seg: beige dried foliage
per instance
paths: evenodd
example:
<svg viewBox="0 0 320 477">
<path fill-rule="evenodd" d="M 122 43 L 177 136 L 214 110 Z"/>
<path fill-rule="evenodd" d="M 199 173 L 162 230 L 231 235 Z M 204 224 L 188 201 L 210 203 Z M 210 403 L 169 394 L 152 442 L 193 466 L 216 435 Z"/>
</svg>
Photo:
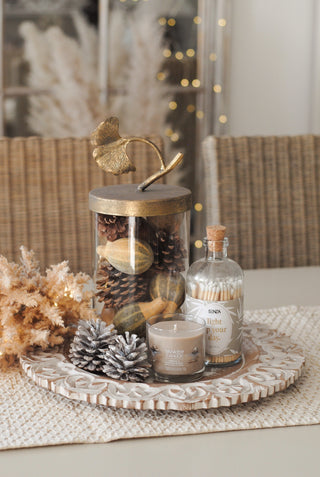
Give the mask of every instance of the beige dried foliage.
<svg viewBox="0 0 320 477">
<path fill-rule="evenodd" d="M 109 103 L 107 107 L 101 104 L 99 99 L 98 60 L 99 41 L 97 32 L 80 13 L 73 13 L 73 19 L 77 38 L 71 38 L 58 27 L 51 27 L 44 31 L 31 22 L 22 22 L 19 31 L 24 41 L 24 58 L 28 61 L 30 69 L 28 83 L 30 87 L 38 89 L 48 88 L 50 94 L 30 96 L 28 124 L 34 132 L 43 136 L 61 137 L 70 136 L 87 136 L 101 120 L 112 114 L 120 118 L 121 127 L 125 134 L 139 133 L 148 134 L 162 134 L 168 111 L 168 102 L 170 98 L 166 91 L 164 83 L 157 80 L 157 74 L 163 65 L 163 29 L 159 26 L 156 15 L 150 10 L 145 11 L 146 6 L 142 3 L 137 5 L 134 13 L 129 15 L 121 8 L 111 9 L 110 16 L 108 38 Z"/>
<path fill-rule="evenodd" d="M 66 338 L 73 335 L 79 319 L 89 320 L 98 318 L 91 306 L 92 291 L 84 291 L 84 286 L 91 278 L 83 273 L 71 274 L 67 261 L 51 266 L 44 275 L 40 274 L 38 262 L 35 260 L 34 253 L 21 246 L 21 264 L 9 263 L 5 256 L 0 256 L 0 366 L 4 368 L 11 365 L 24 353 L 36 347 L 46 349 L 63 343 Z"/>
<path fill-rule="evenodd" d="M 67 36 L 58 26 L 53 26 L 42 32 L 33 22 L 22 22 L 19 31 L 24 40 L 24 55 L 30 66 L 28 81 L 29 86 L 36 89 L 48 89 L 50 93 L 30 96 L 28 124 L 35 133 L 45 136 L 59 137 L 74 136 L 86 136 L 106 114 L 106 109 L 99 103 L 99 90 L 97 86 L 97 35 L 93 28 L 84 19 L 80 14 L 75 15 L 75 24 L 78 34 L 78 40 Z"/>
</svg>

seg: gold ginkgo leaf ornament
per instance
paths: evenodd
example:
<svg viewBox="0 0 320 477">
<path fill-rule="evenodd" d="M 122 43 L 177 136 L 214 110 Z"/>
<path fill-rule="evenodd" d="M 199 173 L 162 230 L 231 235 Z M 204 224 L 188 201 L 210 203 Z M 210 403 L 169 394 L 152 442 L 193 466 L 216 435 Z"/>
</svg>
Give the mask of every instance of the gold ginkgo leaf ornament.
<svg viewBox="0 0 320 477">
<path fill-rule="evenodd" d="M 96 129 L 92 132 L 91 137 L 91 142 L 93 146 L 99 146 L 122 139 L 119 133 L 119 122 L 118 118 L 114 117 L 110 117 L 104 121 L 99 124 Z"/>
<path fill-rule="evenodd" d="M 130 142 L 130 138 L 121 138 L 119 131 L 119 119 L 112 117 L 102 122 L 101 122 L 91 135 L 91 141 L 92 145 L 96 146 L 93 152 L 93 156 L 100 168 L 115 175 L 119 175 L 125 173 L 136 170 L 135 166 L 130 160 L 126 152 L 126 145 Z"/>
<path fill-rule="evenodd" d="M 130 142 L 135 141 L 146 143 L 154 149 L 160 161 L 160 169 L 138 186 L 138 190 L 143 190 L 149 185 L 175 168 L 182 160 L 183 154 L 179 152 L 167 166 L 166 166 L 160 150 L 155 144 L 145 138 L 137 137 L 130 137 L 122 138 L 119 133 L 119 120 L 115 117 L 110 117 L 98 125 L 91 135 L 91 143 L 94 147 L 93 153 L 93 157 L 101 169 L 114 175 L 118 175 L 137 170 L 135 166 L 129 158 L 126 151 L 127 146 Z"/>
</svg>

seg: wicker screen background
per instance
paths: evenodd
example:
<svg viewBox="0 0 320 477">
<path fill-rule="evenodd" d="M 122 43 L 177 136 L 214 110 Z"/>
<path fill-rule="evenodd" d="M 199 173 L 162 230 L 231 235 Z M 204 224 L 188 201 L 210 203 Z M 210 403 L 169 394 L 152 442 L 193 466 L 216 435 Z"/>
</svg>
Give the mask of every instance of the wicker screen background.
<svg viewBox="0 0 320 477">
<path fill-rule="evenodd" d="M 288 137 L 222 137 L 218 138 L 208 137 L 204 144 L 204 152 L 206 189 L 207 223 L 211 222 L 212 217 L 219 217 L 221 223 L 227 227 L 227 234 L 230 240 L 229 256 L 240 263 L 244 269 L 320 265 L 320 136 L 305 135 Z"/>
</svg>

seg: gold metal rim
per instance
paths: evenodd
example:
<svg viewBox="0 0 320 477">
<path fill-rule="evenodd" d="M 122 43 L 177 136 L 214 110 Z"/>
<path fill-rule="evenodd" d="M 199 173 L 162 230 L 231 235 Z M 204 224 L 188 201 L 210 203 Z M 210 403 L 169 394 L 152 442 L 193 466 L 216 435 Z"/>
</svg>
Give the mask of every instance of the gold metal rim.
<svg viewBox="0 0 320 477">
<path fill-rule="evenodd" d="M 192 203 L 192 195 L 189 189 L 177 186 L 158 184 L 154 184 L 144 191 L 137 190 L 138 184 L 122 184 L 120 185 L 108 186 L 92 190 L 89 194 L 89 209 L 95 212 L 110 215 L 143 217 L 148 216 L 156 216 L 167 215 L 184 212 L 191 209 Z"/>
</svg>

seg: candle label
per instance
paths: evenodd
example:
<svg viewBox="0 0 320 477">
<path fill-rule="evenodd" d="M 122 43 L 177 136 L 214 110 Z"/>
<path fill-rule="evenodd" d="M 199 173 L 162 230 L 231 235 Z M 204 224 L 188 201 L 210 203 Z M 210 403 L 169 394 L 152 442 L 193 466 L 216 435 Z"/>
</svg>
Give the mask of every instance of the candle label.
<svg viewBox="0 0 320 477">
<path fill-rule="evenodd" d="M 213 356 L 232 356 L 241 353 L 242 331 L 243 303 L 243 296 L 232 300 L 215 302 L 197 299 L 187 295 L 184 305 L 184 312 L 205 320 L 207 325 L 206 330 L 206 353 Z"/>
<path fill-rule="evenodd" d="M 186 374 L 187 371 L 186 362 L 187 361 L 185 355 L 184 350 L 180 350 L 170 349 L 164 348 L 164 363 L 166 367 L 166 368 L 169 372 L 172 371 L 177 374 L 181 373 Z"/>
</svg>

